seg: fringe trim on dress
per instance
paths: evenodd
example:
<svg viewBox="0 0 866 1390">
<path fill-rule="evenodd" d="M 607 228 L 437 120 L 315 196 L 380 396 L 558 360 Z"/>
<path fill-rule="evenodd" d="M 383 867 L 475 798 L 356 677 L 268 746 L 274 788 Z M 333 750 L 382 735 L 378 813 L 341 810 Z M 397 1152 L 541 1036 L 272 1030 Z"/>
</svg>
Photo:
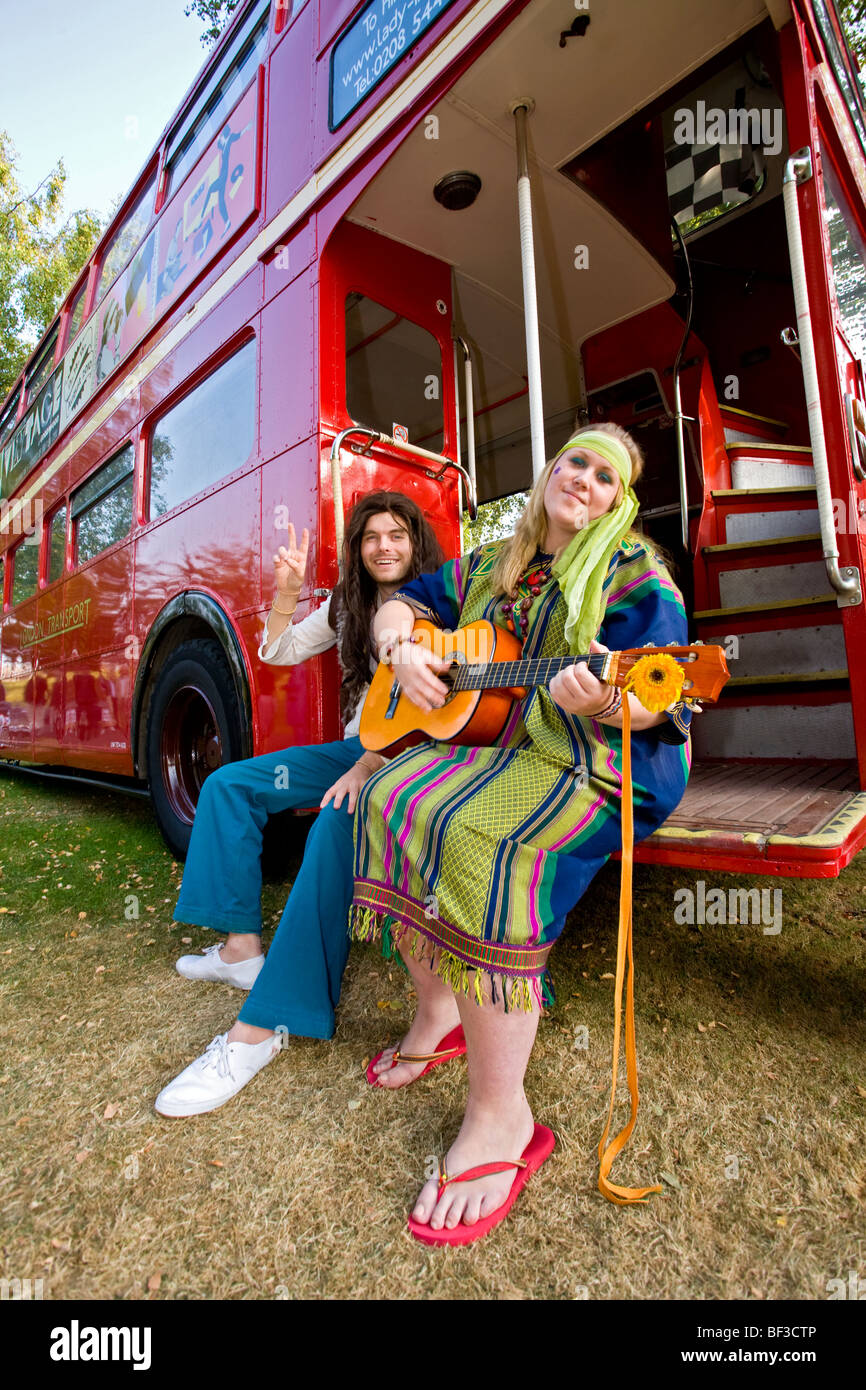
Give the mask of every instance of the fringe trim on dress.
<svg viewBox="0 0 866 1390">
<path fill-rule="evenodd" d="M 408 935 L 410 955 L 417 960 L 426 960 L 439 979 L 453 990 L 483 1006 L 486 1001 L 482 977 L 486 974 L 490 981 L 490 999 L 495 1004 L 502 998 L 505 1012 L 517 1010 L 531 1013 L 533 997 L 541 1013 L 556 1001 L 549 970 L 530 976 L 508 976 L 499 971 L 485 970 L 462 959 L 441 945 L 436 945 L 415 928 L 386 913 L 379 912 L 371 908 L 353 905 L 350 912 L 350 935 L 352 939 L 369 944 L 380 939 L 384 958 L 401 960 L 397 947 Z"/>
</svg>

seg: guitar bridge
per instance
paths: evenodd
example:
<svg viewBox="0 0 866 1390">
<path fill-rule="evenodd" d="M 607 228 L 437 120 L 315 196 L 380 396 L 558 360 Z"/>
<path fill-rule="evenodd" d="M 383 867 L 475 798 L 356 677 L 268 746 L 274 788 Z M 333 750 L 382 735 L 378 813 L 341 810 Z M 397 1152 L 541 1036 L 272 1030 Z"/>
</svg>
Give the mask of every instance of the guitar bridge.
<svg viewBox="0 0 866 1390">
<path fill-rule="evenodd" d="M 400 696 L 401 688 L 398 681 L 395 679 L 392 685 L 390 693 L 390 698 L 384 718 L 387 720 L 393 719 L 396 711 Z"/>
</svg>

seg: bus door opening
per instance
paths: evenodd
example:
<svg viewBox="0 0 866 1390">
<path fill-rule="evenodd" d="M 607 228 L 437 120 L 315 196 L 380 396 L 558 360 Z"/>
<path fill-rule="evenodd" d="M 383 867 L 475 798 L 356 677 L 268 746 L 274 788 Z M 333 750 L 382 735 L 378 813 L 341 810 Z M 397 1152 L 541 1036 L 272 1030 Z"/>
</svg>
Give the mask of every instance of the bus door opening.
<svg viewBox="0 0 866 1390">
<path fill-rule="evenodd" d="M 324 553 L 331 551 L 336 568 L 336 545 L 342 519 L 361 494 L 382 488 L 401 491 L 415 500 L 430 520 L 447 555 L 460 551 L 460 508 L 470 500 L 457 462 L 454 352 L 451 336 L 451 277 L 448 265 L 367 229 L 343 221 L 334 232 L 322 256 L 321 387 L 322 504 L 320 531 Z"/>
</svg>

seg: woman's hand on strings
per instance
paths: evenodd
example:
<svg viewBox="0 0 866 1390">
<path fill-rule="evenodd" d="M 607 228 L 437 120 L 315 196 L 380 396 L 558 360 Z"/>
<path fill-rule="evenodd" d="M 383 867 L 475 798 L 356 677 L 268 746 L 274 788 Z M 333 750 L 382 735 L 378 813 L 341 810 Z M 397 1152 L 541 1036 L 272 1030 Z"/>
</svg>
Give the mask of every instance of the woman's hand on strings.
<svg viewBox="0 0 866 1390">
<path fill-rule="evenodd" d="M 436 656 L 430 649 L 419 643 L 411 643 L 407 638 L 394 646 L 391 659 L 394 674 L 407 698 L 421 711 L 428 712 L 443 706 L 449 693 L 448 687 L 437 677 L 436 672 L 443 673 L 449 669 L 450 661 Z"/>
<path fill-rule="evenodd" d="M 609 704 L 613 695 L 612 686 L 598 680 L 591 672 L 586 662 L 582 661 L 559 672 L 549 683 L 550 695 L 555 704 L 567 712 L 585 717 L 593 717 Z M 590 654 L 609 652 L 609 648 L 593 640 L 590 644 Z"/>
<path fill-rule="evenodd" d="M 303 530 L 300 545 L 298 545 L 293 524 L 288 523 L 288 547 L 280 546 L 277 553 L 273 556 L 275 584 L 278 592 L 292 598 L 298 597 L 301 592 L 306 569 L 309 540 L 309 532 L 307 528 Z"/>
</svg>

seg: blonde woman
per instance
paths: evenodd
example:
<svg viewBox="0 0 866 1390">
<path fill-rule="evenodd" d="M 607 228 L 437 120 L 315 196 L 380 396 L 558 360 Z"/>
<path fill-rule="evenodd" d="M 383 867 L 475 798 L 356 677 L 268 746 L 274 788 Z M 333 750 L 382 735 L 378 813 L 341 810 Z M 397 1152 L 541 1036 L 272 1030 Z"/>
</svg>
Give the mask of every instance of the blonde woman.
<svg viewBox="0 0 866 1390">
<path fill-rule="evenodd" d="M 515 704 L 494 746 L 479 748 L 426 743 L 407 751 L 366 782 L 358 803 L 352 930 L 357 939 L 382 938 L 386 950 L 399 949 L 417 990 L 418 1012 L 406 1038 L 374 1059 L 368 1078 L 381 1088 L 398 1088 L 422 1074 L 442 1037 L 461 1022 L 467 1045 L 469 1092 L 465 1117 L 439 1176 L 424 1185 L 409 1221 L 411 1234 L 428 1243 L 468 1243 L 502 1220 L 530 1174 L 546 1160 L 555 1144 L 551 1130 L 535 1122 L 522 1087 L 542 1005 L 551 995 L 546 960 L 569 912 L 610 854 L 621 846 L 621 693 L 597 679 L 581 659 Z M 437 674 L 445 668 L 427 649 L 408 640 L 417 615 L 449 629 L 485 618 L 517 633 L 526 657 L 558 657 L 688 640 L 682 598 L 657 556 L 631 528 L 639 505 L 632 488 L 643 464 L 638 445 L 617 425 L 597 425 L 577 432 L 549 463 L 534 487 L 516 533 L 400 587 L 376 615 L 375 635 L 407 696 L 424 711 L 443 705 L 447 691 Z M 689 769 L 688 709 L 681 704 L 653 715 L 629 694 L 632 728 L 635 839 L 646 836 L 667 817 L 682 797 Z"/>
</svg>

